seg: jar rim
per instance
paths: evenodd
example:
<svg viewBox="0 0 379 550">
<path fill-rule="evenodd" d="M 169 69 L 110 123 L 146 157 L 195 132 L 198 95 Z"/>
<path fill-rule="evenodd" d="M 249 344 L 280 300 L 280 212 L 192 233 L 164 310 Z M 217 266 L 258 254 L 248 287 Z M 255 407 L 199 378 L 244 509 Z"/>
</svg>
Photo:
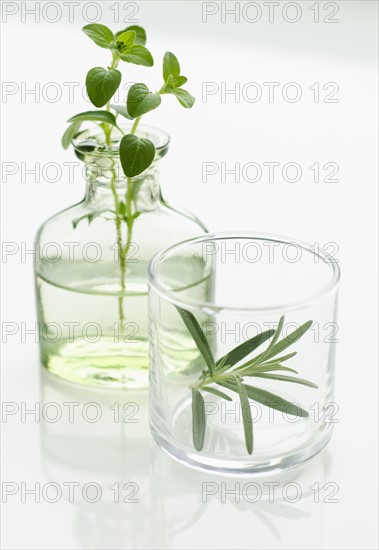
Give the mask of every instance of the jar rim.
<svg viewBox="0 0 379 550">
<path fill-rule="evenodd" d="M 144 137 L 150 139 L 154 144 L 156 150 L 156 154 L 160 159 L 166 154 L 170 141 L 170 136 L 165 131 L 153 126 L 147 125 L 138 125 L 138 137 Z M 97 127 L 94 127 L 81 130 L 72 138 L 71 142 L 76 152 L 83 154 L 88 154 L 88 150 L 83 148 L 84 143 L 91 138 L 95 140 L 100 136 L 103 138 L 101 131 L 97 131 Z M 122 136 L 121 132 L 115 127 L 112 134 L 118 138 L 112 140 L 113 148 L 108 146 L 103 150 L 95 150 L 90 152 L 90 156 L 100 157 L 119 156 L 118 144 Z M 132 127 L 132 124 L 119 124 L 120 128 L 127 134 Z"/>
<path fill-rule="evenodd" d="M 148 272 L 149 285 L 161 296 L 173 304 L 184 309 L 195 311 L 199 309 L 205 309 L 216 313 L 221 310 L 225 312 L 239 312 L 268 313 L 285 312 L 300 310 L 310 306 L 319 299 L 338 289 L 341 271 L 337 261 L 331 261 L 329 253 L 320 247 L 315 251 L 314 246 L 301 240 L 280 235 L 258 232 L 230 231 L 221 233 L 213 234 L 208 233 L 196 238 L 188 239 L 174 244 L 156 253 L 148 264 Z M 233 240 L 246 239 L 258 241 L 268 241 L 281 244 L 295 245 L 327 264 L 331 272 L 331 277 L 327 284 L 318 291 L 303 299 L 262 307 L 247 306 L 237 307 L 209 301 L 190 298 L 182 299 L 178 297 L 178 291 L 171 289 L 160 280 L 157 271 L 160 262 L 171 253 L 189 246 L 209 241 Z"/>
</svg>

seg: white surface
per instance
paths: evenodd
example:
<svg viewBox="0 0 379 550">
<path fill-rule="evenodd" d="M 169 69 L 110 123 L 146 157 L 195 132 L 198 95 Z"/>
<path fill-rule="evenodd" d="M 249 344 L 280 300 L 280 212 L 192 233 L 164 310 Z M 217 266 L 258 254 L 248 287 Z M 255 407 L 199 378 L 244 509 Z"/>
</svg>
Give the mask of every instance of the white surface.
<svg viewBox="0 0 379 550">
<path fill-rule="evenodd" d="M 215 480 L 171 462 L 153 443 L 148 432 L 145 395 L 100 394 L 40 379 L 37 346 L 31 334 L 21 341 L 21 330 L 2 347 L 2 400 L 30 407 L 36 403 L 76 401 L 83 404 L 93 401 L 102 402 L 103 420 L 94 424 L 79 422 L 38 423 L 29 415 L 24 423 L 19 412 L 2 422 L 2 482 L 36 484 L 93 481 L 105 487 L 99 503 L 87 504 L 79 494 L 71 504 L 64 496 L 58 503 L 22 501 L 19 492 L 3 504 L 2 541 L 4 549 L 160 548 L 270 548 L 320 548 L 341 549 L 376 548 L 377 382 L 376 327 L 376 118 L 376 2 L 339 2 L 339 24 L 312 23 L 308 3 L 302 1 L 304 16 L 297 24 L 287 24 L 279 15 L 271 25 L 266 18 L 254 25 L 213 18 L 208 24 L 201 23 L 201 2 L 149 2 L 140 4 L 139 20 L 148 29 L 149 45 L 158 59 L 167 48 L 176 52 L 190 81 L 188 88 L 197 98 L 196 110 L 185 112 L 171 98 L 145 121 L 165 128 L 172 135 L 172 151 L 162 163 L 162 183 L 165 197 L 196 212 L 211 230 L 256 230 L 283 234 L 322 244 L 336 242 L 343 275 L 341 291 L 337 359 L 336 401 L 340 409 L 331 444 L 297 479 L 303 497 L 296 504 L 283 500 L 280 489 L 273 502 L 236 502 L 232 494 L 223 504 L 218 494 L 201 503 L 202 483 Z M 59 141 L 66 117 L 90 107 L 80 97 L 70 104 L 66 87 L 62 86 L 62 99 L 54 104 L 28 96 L 23 103 L 20 92 L 8 98 L 2 106 L 3 162 L 26 163 L 26 167 L 54 162 L 62 166 L 63 176 L 57 183 L 37 182 L 30 175 L 23 184 L 19 174 L 2 183 L 3 213 L 2 240 L 31 248 L 35 231 L 44 219 L 81 198 L 84 185 L 68 182 L 68 171 L 61 163 L 74 161 L 72 152 L 62 152 Z M 18 84 L 82 82 L 89 67 L 108 63 L 107 52 L 96 47 L 79 31 L 85 20 L 33 23 L 32 17 L 22 24 L 19 13 L 3 24 L 3 81 Z M 32 328 L 35 322 L 34 295 L 31 254 L 23 261 L 19 253 L 3 262 L 2 322 Z M 201 182 L 202 162 L 296 162 L 303 167 L 304 177 L 295 185 L 278 178 L 274 183 L 221 182 L 217 176 Z M 304 95 L 298 103 L 262 100 L 256 103 L 221 101 L 220 95 L 212 96 L 206 104 L 201 101 L 202 82 L 234 82 L 298 82 Z M 139 403 L 138 423 L 122 425 L 113 421 L 107 400 Z M 308 167 L 314 163 L 337 162 L 339 183 L 313 183 Z M 139 485 L 138 503 L 114 504 L 109 486 L 115 483 L 133 482 Z M 309 88 L 315 82 L 337 82 L 339 103 L 314 103 Z M 318 504 L 309 488 L 317 482 L 338 484 L 337 503 L 323 502 L 331 489 L 321 492 Z M 130 73 L 155 87 L 160 85 L 159 62 L 155 72 L 130 67 Z M 108 3 L 103 3 L 103 23 L 112 25 Z M 236 480 L 225 479 L 229 489 Z"/>
</svg>

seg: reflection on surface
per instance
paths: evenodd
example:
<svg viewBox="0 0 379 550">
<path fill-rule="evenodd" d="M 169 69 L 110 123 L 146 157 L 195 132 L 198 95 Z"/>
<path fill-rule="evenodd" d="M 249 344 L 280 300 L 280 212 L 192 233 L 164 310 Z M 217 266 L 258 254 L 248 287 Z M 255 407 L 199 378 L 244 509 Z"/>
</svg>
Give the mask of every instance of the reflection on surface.
<svg viewBox="0 0 379 550">
<path fill-rule="evenodd" d="M 186 547 L 186 541 L 196 546 L 200 536 L 205 548 L 300 548 L 309 547 L 309 541 L 312 540 L 312 547 L 321 548 L 323 535 L 324 495 L 322 488 L 326 482 L 331 466 L 331 455 L 325 450 L 303 469 L 275 476 L 256 478 L 236 478 L 204 474 L 190 469 L 175 462 L 158 448 L 154 449 L 152 485 L 153 508 L 160 511 L 159 521 L 166 526 L 165 533 L 170 532 L 170 541 L 182 541 L 173 547 Z M 319 484 L 319 492 L 315 484 Z"/>
<path fill-rule="evenodd" d="M 327 482 L 332 460 L 326 449 L 304 468 L 274 477 L 254 478 L 235 478 L 216 476 L 195 471 L 175 462 L 157 447 L 150 436 L 148 424 L 148 396 L 146 391 L 134 391 L 102 390 L 72 385 L 43 372 L 41 386 L 42 405 L 57 403 L 64 414 L 58 422 L 45 421 L 41 422 L 41 445 L 46 482 L 54 482 L 60 485 L 77 482 L 73 499 L 67 490 L 66 505 L 74 508 L 73 529 L 76 535 L 78 547 L 85 548 L 235 548 L 308 548 L 310 539 L 314 548 L 323 546 L 323 520 L 325 507 L 323 486 Z M 87 483 L 101 486 L 101 496 L 95 503 L 96 490 L 90 485 L 84 499 L 82 491 Z"/>
<path fill-rule="evenodd" d="M 75 507 L 75 531 L 81 548 L 142 548 L 150 546 L 149 527 L 149 502 L 148 493 L 149 466 L 152 443 L 148 434 L 147 409 L 147 392 L 142 390 L 124 392 L 116 390 L 103 390 L 71 385 L 43 371 L 41 392 L 43 404 L 58 403 L 65 412 L 63 419 L 57 423 L 41 422 L 41 444 L 45 471 L 48 480 L 60 483 L 75 482 L 81 483 L 75 491 L 77 496 L 71 505 Z M 102 493 L 98 502 L 88 502 L 82 495 L 82 489 L 87 482 L 101 485 Z M 73 412 L 71 419 L 67 411 L 70 407 Z M 93 498 L 90 491 L 89 499 Z"/>
</svg>

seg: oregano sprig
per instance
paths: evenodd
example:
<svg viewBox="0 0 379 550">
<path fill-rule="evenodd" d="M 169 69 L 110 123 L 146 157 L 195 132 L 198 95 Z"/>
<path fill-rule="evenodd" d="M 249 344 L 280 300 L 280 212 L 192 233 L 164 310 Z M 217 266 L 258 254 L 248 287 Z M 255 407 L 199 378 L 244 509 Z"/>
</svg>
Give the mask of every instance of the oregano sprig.
<svg viewBox="0 0 379 550">
<path fill-rule="evenodd" d="M 86 91 L 91 102 L 97 109 L 80 113 L 68 119 L 69 125 L 62 137 L 62 145 L 66 150 L 73 139 L 79 132 L 83 123 L 96 123 L 103 133 L 106 144 L 109 148 L 112 144 L 112 133 L 116 130 L 122 136 L 118 145 L 121 166 L 127 180 L 127 189 L 124 201 L 120 199 L 116 187 L 117 176 L 115 169 L 111 169 L 112 174 L 111 187 L 114 199 L 114 219 L 116 227 L 118 250 L 120 266 L 120 284 L 122 293 L 126 288 L 125 278 L 126 268 L 126 259 L 131 245 L 133 225 L 140 213 L 133 208 L 139 187 L 133 188 L 133 178 L 139 176 L 149 168 L 154 161 L 156 153 L 155 146 L 151 140 L 136 135 L 141 117 L 160 106 L 162 94 L 174 94 L 182 106 L 186 108 L 192 107 L 195 99 L 181 87 L 187 82 L 186 78 L 180 75 L 180 65 L 174 54 L 166 52 L 163 61 L 163 84 L 157 92 L 150 91 L 145 83 L 137 83 L 131 86 L 124 105 L 115 105 L 112 100 L 122 81 L 121 63 L 144 66 L 149 68 L 154 65 L 154 59 L 146 44 L 147 40 L 146 31 L 138 25 L 131 25 L 114 33 L 105 25 L 95 23 L 84 26 L 82 30 L 96 45 L 110 52 L 110 62 L 107 67 L 97 66 L 90 69 L 86 76 Z M 125 118 L 133 125 L 126 135 L 118 122 L 120 117 Z M 86 219 L 90 224 L 96 216 L 91 213 L 72 221 L 74 229 L 82 219 Z M 122 327 L 124 318 L 123 307 L 123 296 L 119 300 L 119 316 Z M 123 244 L 122 229 L 124 223 L 126 227 L 126 240 Z"/>
<path fill-rule="evenodd" d="M 277 374 L 277 370 L 297 374 L 297 371 L 281 363 L 295 356 L 297 352 L 277 357 L 282 351 L 300 339 L 311 327 L 313 321 L 308 321 L 285 337 L 280 339 L 281 334 L 284 323 L 284 316 L 280 318 L 276 330 L 267 330 L 244 342 L 216 361 L 210 349 L 206 336 L 194 315 L 188 311 L 177 306 L 176 308 L 193 339 L 205 363 L 205 367 L 198 381 L 190 386 L 192 397 L 192 421 L 194 446 L 197 451 L 201 451 L 204 445 L 206 429 L 206 412 L 202 391 L 210 393 L 224 400 L 231 401 L 232 397 L 219 388 L 225 389 L 239 395 L 245 442 L 248 454 L 253 454 L 253 425 L 249 400 L 255 401 L 263 405 L 288 414 L 300 417 L 308 417 L 309 413 L 296 404 L 266 390 L 245 383 L 244 377 L 268 379 L 284 382 L 296 383 L 312 388 L 317 388 L 316 384 L 307 380 L 289 375 Z M 271 340 L 265 351 L 242 364 L 238 364 L 270 338 Z"/>
<path fill-rule="evenodd" d="M 130 87 L 125 105 L 113 105 L 111 100 L 121 84 L 122 74 L 117 68 L 120 61 L 132 64 L 151 67 L 155 64 L 152 55 L 146 46 L 146 32 L 142 27 L 135 25 L 130 26 L 114 34 L 109 28 L 104 25 L 96 23 L 83 26 L 83 32 L 98 46 L 111 52 L 111 64 L 107 67 L 98 66 L 89 70 L 86 77 L 86 88 L 88 96 L 93 105 L 98 108 L 105 107 L 107 112 L 115 118 L 104 119 L 103 112 L 96 116 L 96 111 L 89 111 L 76 115 L 68 120 L 71 124 L 62 138 L 62 144 L 64 148 L 68 147 L 72 138 L 80 129 L 78 122 L 92 122 L 99 123 L 104 132 L 106 143 L 110 145 L 113 128 L 117 128 L 122 135 L 124 133 L 116 121 L 118 114 L 134 123 L 129 134 L 135 135 L 142 116 L 160 106 L 162 95 L 173 94 L 184 108 L 191 108 L 195 100 L 191 94 L 181 87 L 188 81 L 186 77 L 182 76 L 179 61 L 172 52 L 166 52 L 163 61 L 163 84 L 158 92 L 151 92 L 145 83 L 136 83 Z M 128 140 L 122 144 L 121 138 L 119 151 L 123 171 L 127 177 L 134 177 L 139 175 L 149 167 L 155 158 L 150 155 L 151 148 L 145 147 L 141 142 L 141 147 L 137 147 L 137 159 L 127 153 L 126 145 L 133 144 L 133 149 L 137 141 Z M 155 145 L 149 140 L 151 144 L 155 152 Z M 112 109 L 116 114 L 111 113 Z"/>
</svg>

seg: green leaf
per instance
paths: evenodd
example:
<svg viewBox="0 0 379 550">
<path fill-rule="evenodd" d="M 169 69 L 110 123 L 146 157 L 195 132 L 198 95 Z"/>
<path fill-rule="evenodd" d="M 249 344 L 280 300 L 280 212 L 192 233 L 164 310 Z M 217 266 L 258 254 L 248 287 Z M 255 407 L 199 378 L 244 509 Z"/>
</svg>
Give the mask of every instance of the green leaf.
<svg viewBox="0 0 379 550">
<path fill-rule="evenodd" d="M 133 120 L 133 118 L 128 112 L 126 107 L 118 105 L 110 104 L 110 107 L 124 117 L 129 120 Z"/>
<path fill-rule="evenodd" d="M 287 336 L 283 339 L 278 342 L 272 347 L 270 349 L 268 353 L 265 352 L 256 358 L 257 359 L 261 360 L 262 355 L 266 361 L 272 357 L 277 355 L 301 338 L 309 329 L 312 325 L 314 321 L 308 321 Z"/>
<path fill-rule="evenodd" d="M 241 376 L 253 376 L 257 373 L 263 373 L 275 371 L 284 371 L 293 373 L 298 375 L 298 371 L 291 368 L 280 365 L 260 365 L 254 366 L 238 371 Z"/>
<path fill-rule="evenodd" d="M 64 149 L 67 149 L 71 143 L 72 140 L 76 134 L 79 130 L 81 123 L 79 122 L 72 122 L 67 128 L 62 137 L 61 142 Z"/>
<path fill-rule="evenodd" d="M 86 214 L 80 217 L 73 220 L 72 221 L 72 225 L 75 230 L 77 226 L 82 220 L 87 219 L 88 223 L 89 226 L 93 220 L 103 214 L 103 212 L 99 212 L 97 213 L 92 213 Z"/>
<path fill-rule="evenodd" d="M 186 77 L 182 76 L 175 76 L 177 77 L 173 77 L 174 87 L 179 87 L 185 84 L 188 80 Z"/>
<path fill-rule="evenodd" d="M 192 108 L 195 102 L 195 99 L 190 93 L 185 90 L 181 88 L 175 88 L 172 93 L 176 96 L 176 97 L 181 105 L 186 108 Z"/>
<path fill-rule="evenodd" d="M 174 54 L 170 52 L 166 52 L 164 56 L 163 63 L 163 78 L 165 83 L 171 74 L 174 78 L 175 77 L 180 75 L 180 65 L 178 60 Z"/>
<path fill-rule="evenodd" d="M 271 341 L 269 346 L 268 349 L 271 349 L 275 344 L 278 340 L 280 336 L 284 324 L 284 320 L 285 318 L 283 315 L 280 319 L 274 335 L 272 341 Z"/>
<path fill-rule="evenodd" d="M 127 53 L 133 46 L 135 42 L 136 38 L 136 32 L 132 30 L 129 30 L 122 33 L 117 37 L 116 41 L 117 49 L 122 53 Z"/>
<path fill-rule="evenodd" d="M 283 361 L 288 360 L 298 354 L 295 352 L 282 356 L 276 358 L 270 361 L 265 361 L 263 356 L 267 350 L 265 352 L 236 368 L 236 371 L 241 372 L 245 372 L 246 370 L 255 369 L 256 367 L 268 368 L 268 367 L 280 365 Z"/>
<path fill-rule="evenodd" d="M 177 306 L 175 306 L 179 313 L 183 321 L 191 335 L 196 344 L 208 367 L 210 374 L 213 375 L 215 370 L 215 362 L 206 337 L 194 315 L 190 312 L 183 309 Z"/>
<path fill-rule="evenodd" d="M 97 107 L 103 107 L 113 96 L 120 84 L 121 80 L 121 72 L 115 69 L 110 69 L 108 70 L 101 67 L 95 67 L 88 72 L 86 79 L 86 88 L 90 101 Z"/>
<path fill-rule="evenodd" d="M 272 349 L 279 338 L 284 324 L 284 316 L 282 316 L 279 321 L 278 325 L 276 329 L 273 337 L 272 340 L 266 350 L 260 355 L 259 356 L 259 361 L 260 363 L 264 361 L 267 356 L 268 356 L 271 349 Z"/>
<path fill-rule="evenodd" d="M 231 351 L 216 362 L 216 369 L 217 371 L 224 361 L 228 360 L 228 365 L 233 366 L 244 358 L 251 353 L 274 334 L 274 330 L 270 329 L 259 334 L 244 342 Z"/>
<path fill-rule="evenodd" d="M 116 39 L 125 32 L 128 31 L 134 31 L 136 35 L 134 43 L 136 44 L 145 45 L 146 43 L 146 39 L 147 39 L 145 30 L 141 27 L 136 25 L 132 25 L 123 30 L 116 33 L 115 36 Z"/>
<path fill-rule="evenodd" d="M 276 380 L 280 381 L 284 381 L 301 384 L 302 385 L 317 389 L 318 387 L 317 385 L 311 382 L 301 378 L 299 378 L 288 376 L 277 374 L 269 374 L 265 372 L 257 372 L 253 374 L 249 374 L 249 376 L 259 377 L 262 378 Z M 285 370 L 289 370 L 291 369 L 287 369 Z M 245 372 L 244 375 L 246 374 Z"/>
<path fill-rule="evenodd" d="M 128 93 L 127 102 L 127 110 L 130 115 L 134 118 L 138 117 L 156 108 L 160 105 L 161 101 L 160 95 L 156 93 L 150 92 L 148 88 L 145 84 L 141 83 L 135 83 L 130 89 Z"/>
<path fill-rule="evenodd" d="M 124 202 L 122 201 L 120 201 L 118 206 L 119 208 L 119 212 L 122 217 L 124 217 L 126 213 L 126 206 Z"/>
<path fill-rule="evenodd" d="M 240 405 L 242 414 L 244 431 L 245 438 L 246 448 L 249 454 L 252 454 L 253 450 L 253 425 L 251 412 L 248 395 L 245 387 L 238 376 L 234 376 L 234 379 L 237 385 L 237 390 L 239 394 L 240 398 Z"/>
<path fill-rule="evenodd" d="M 193 439 L 194 446 L 197 451 L 201 451 L 204 444 L 206 424 L 206 420 L 204 400 L 201 394 L 197 389 L 193 388 L 192 391 L 192 417 Z"/>
<path fill-rule="evenodd" d="M 166 80 L 164 85 L 161 91 L 159 92 L 162 94 L 172 94 L 174 91 L 176 86 L 175 84 L 174 77 L 171 75 L 170 74 L 167 80 Z"/>
<path fill-rule="evenodd" d="M 297 405 L 288 401 L 281 397 L 263 389 L 244 384 L 249 399 L 253 400 L 273 409 L 295 416 L 304 417 L 308 417 L 309 413 Z M 219 385 L 231 390 L 237 392 L 237 387 L 236 383 L 227 381 L 228 382 L 219 382 Z"/>
<path fill-rule="evenodd" d="M 141 45 L 136 44 L 126 53 L 120 52 L 120 58 L 124 61 L 130 63 L 149 67 L 153 66 L 154 62 L 153 58 L 151 54 L 148 49 Z"/>
<path fill-rule="evenodd" d="M 103 111 L 89 111 L 78 114 L 70 118 L 67 122 L 79 122 L 86 121 L 99 122 L 108 123 L 114 125 L 116 124 L 115 116 L 111 113 L 107 111 Z"/>
<path fill-rule="evenodd" d="M 266 361 L 263 363 L 261 364 L 266 365 L 275 364 L 280 363 L 289 359 L 297 355 L 297 352 L 292 352 L 292 353 L 282 356 L 278 357 L 271 361 Z"/>
<path fill-rule="evenodd" d="M 114 35 L 110 29 L 104 25 L 98 24 L 89 24 L 82 28 L 83 32 L 96 43 L 100 47 L 109 49 L 111 43 L 114 39 Z"/>
<path fill-rule="evenodd" d="M 140 138 L 132 134 L 128 134 L 122 138 L 119 149 L 121 164 L 124 172 L 127 177 L 133 177 L 139 175 L 150 166 L 154 159 L 155 155 L 155 148 L 153 143 L 149 140 L 145 138 Z"/>
<path fill-rule="evenodd" d="M 218 361 L 215 364 L 217 368 L 216 367 L 216 372 L 221 372 L 227 370 L 232 366 L 228 364 L 227 365 L 228 354 L 227 354 Z"/>
<path fill-rule="evenodd" d="M 206 386 L 202 388 L 203 390 L 215 395 L 228 401 L 232 401 L 232 398 L 226 394 L 212 387 L 211 387 Z"/>
</svg>

